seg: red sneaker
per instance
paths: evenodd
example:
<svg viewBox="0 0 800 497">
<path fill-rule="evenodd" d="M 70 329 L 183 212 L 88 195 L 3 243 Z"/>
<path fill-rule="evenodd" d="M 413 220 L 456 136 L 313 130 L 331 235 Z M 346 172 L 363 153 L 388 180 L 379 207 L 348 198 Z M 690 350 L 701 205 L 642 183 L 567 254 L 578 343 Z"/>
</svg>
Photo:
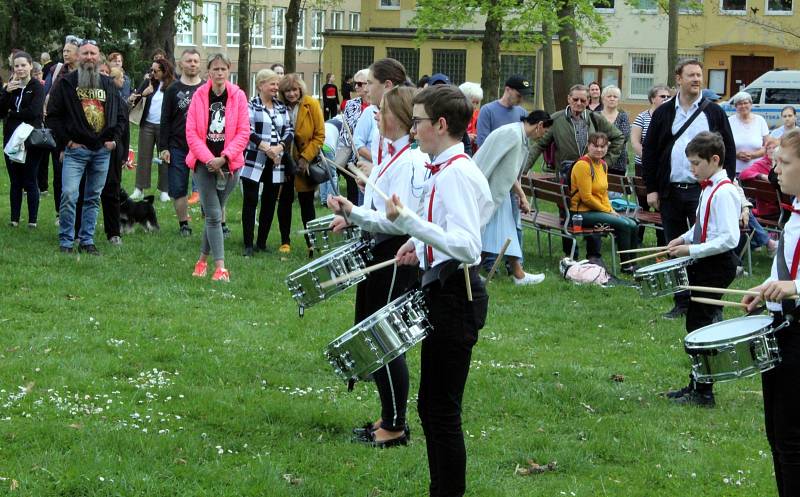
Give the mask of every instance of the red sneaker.
<svg viewBox="0 0 800 497">
<path fill-rule="evenodd" d="M 214 273 L 212 277 L 212 281 L 219 281 L 230 282 L 230 275 L 228 270 L 224 268 L 217 268 Z"/>
<path fill-rule="evenodd" d="M 192 276 L 197 277 L 205 277 L 207 273 L 207 262 L 203 261 L 198 261 L 195 266 L 193 271 Z"/>
</svg>

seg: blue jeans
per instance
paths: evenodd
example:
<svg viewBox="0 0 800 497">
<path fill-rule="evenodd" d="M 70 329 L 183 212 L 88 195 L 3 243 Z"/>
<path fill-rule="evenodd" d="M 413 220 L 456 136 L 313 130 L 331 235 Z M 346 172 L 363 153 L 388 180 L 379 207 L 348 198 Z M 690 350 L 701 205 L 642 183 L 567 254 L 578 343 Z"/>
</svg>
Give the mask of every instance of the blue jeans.
<svg viewBox="0 0 800 497">
<path fill-rule="evenodd" d="M 753 235 L 750 242 L 751 250 L 755 249 L 762 246 L 766 246 L 769 241 L 769 235 L 765 229 L 760 225 L 755 216 L 751 214 L 748 221 L 749 226 L 753 231 Z"/>
<path fill-rule="evenodd" d="M 74 244 L 75 232 L 75 215 L 81 179 L 86 173 L 86 180 L 80 229 L 78 235 L 78 245 L 92 245 L 99 206 L 99 198 L 105 183 L 108 171 L 111 152 L 105 148 L 94 151 L 84 148 L 67 148 L 64 153 L 64 157 L 62 169 L 62 189 L 59 213 L 59 246 L 71 248 Z"/>
<path fill-rule="evenodd" d="M 324 182 L 319 185 L 320 199 L 321 205 L 326 208 L 327 205 L 327 199 L 328 195 L 339 195 L 338 186 L 338 178 L 336 168 L 323 160 L 323 164 L 328 166 L 330 176 L 330 180 Z M 333 153 L 324 153 L 325 157 L 332 162 L 334 161 L 335 157 Z"/>
</svg>

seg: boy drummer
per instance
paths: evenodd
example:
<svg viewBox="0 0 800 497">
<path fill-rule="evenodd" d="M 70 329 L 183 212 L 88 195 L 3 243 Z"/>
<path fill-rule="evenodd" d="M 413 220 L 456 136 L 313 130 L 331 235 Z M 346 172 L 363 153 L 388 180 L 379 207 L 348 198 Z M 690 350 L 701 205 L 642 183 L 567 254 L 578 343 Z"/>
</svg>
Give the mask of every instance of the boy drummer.
<svg viewBox="0 0 800 497">
<path fill-rule="evenodd" d="M 771 275 L 762 285 L 753 289 L 762 292 L 758 297 L 746 296 L 741 301 L 748 306 L 747 311 L 752 312 L 762 301 L 766 300 L 768 309 L 774 314 L 774 328 L 788 320 L 788 326 L 775 332 L 782 361 L 776 367 L 762 374 L 762 383 L 766 432 L 771 449 L 779 497 L 800 496 L 800 398 L 797 394 L 797 382 L 800 377 L 800 324 L 796 298 L 800 292 L 800 283 L 797 272 L 800 261 L 800 203 L 797 199 L 800 194 L 800 130 L 793 130 L 782 137 L 775 170 L 782 192 L 796 196 L 792 206 L 786 206 L 792 213 L 784 228 L 779 247 L 772 265 Z"/>
<path fill-rule="evenodd" d="M 470 267 L 467 279 L 463 267 L 479 264 L 481 252 L 481 227 L 487 222 L 493 206 L 487 180 L 465 152 L 461 141 L 472 114 L 472 106 L 456 86 L 433 85 L 423 90 L 413 100 L 412 130 L 421 150 L 433 157 L 419 216 L 403 206 L 396 194 L 386 205 L 386 216 L 413 237 L 397 252 L 398 264 L 419 265 L 425 270 L 422 282 L 433 330 L 422 343 L 418 409 L 427 444 L 431 496 L 462 496 L 465 491 L 466 453 L 461 425 L 461 403 L 470 364 L 471 350 L 486 319 L 488 298 L 475 266 Z M 471 300 L 468 293 L 467 281 L 471 289 Z"/>
<path fill-rule="evenodd" d="M 690 285 L 727 288 L 735 277 L 738 258 L 734 250 L 740 241 L 739 221 L 741 202 L 737 189 L 728 177 L 724 168 L 725 146 L 721 135 L 711 132 L 700 132 L 686 147 L 685 152 L 690 164 L 692 173 L 700 183 L 701 190 L 696 221 L 690 230 L 668 244 L 669 254 L 674 257 L 690 256 L 696 260 L 687 269 Z M 690 372 L 690 380 L 687 387 L 666 393 L 667 397 L 678 403 L 710 407 L 714 406 L 713 384 L 696 382 Z M 686 332 L 691 332 L 722 319 L 722 307 L 690 301 L 686 318 Z M 692 291 L 694 297 L 712 297 L 714 296 Z"/>
</svg>

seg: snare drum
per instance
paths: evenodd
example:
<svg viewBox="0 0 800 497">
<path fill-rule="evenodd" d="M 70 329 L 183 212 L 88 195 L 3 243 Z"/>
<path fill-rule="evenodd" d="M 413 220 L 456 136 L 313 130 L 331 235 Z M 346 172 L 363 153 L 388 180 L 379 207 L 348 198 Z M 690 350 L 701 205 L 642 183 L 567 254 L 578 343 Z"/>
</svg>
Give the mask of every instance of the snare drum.
<svg viewBox="0 0 800 497">
<path fill-rule="evenodd" d="M 357 225 L 352 225 L 346 228 L 340 233 L 336 233 L 329 227 L 334 218 L 333 213 L 310 221 L 306 225 L 306 231 L 311 247 L 319 253 L 325 253 L 348 243 L 361 239 L 361 230 Z"/>
<path fill-rule="evenodd" d="M 328 253 L 291 273 L 286 279 L 286 283 L 301 309 L 309 307 L 347 289 L 365 279 L 365 275 L 359 275 L 327 288 L 323 288 L 322 283 L 330 281 L 360 269 L 364 269 L 371 258 L 370 244 L 362 241 L 356 241 Z"/>
<path fill-rule="evenodd" d="M 402 354 L 426 337 L 431 328 L 428 320 L 422 291 L 416 290 L 407 293 L 396 299 L 367 318 L 330 343 L 324 353 L 337 375 L 348 381 L 366 380 L 375 371 Z"/>
<path fill-rule="evenodd" d="M 702 382 L 720 382 L 749 376 L 774 368 L 780 361 L 777 343 L 772 325 L 772 318 L 768 316 L 748 316 L 715 323 L 696 330 L 685 337 L 684 343 L 686 352 L 690 355 L 692 362 L 692 369 L 696 380 Z"/>
<path fill-rule="evenodd" d="M 689 285 L 687 267 L 694 260 L 690 257 L 686 256 L 646 266 L 635 271 L 634 276 L 634 280 L 638 283 L 641 294 L 646 297 L 657 297 L 670 295 L 681 291 L 681 286 Z"/>
</svg>

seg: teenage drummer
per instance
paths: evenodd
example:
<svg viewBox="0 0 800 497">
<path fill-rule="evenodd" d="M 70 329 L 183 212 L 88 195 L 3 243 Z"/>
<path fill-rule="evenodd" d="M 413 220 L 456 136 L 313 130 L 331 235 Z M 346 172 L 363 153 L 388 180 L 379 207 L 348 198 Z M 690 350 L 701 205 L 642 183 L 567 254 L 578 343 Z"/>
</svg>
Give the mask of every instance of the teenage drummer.
<svg viewBox="0 0 800 497">
<path fill-rule="evenodd" d="M 369 176 L 382 192 L 398 192 L 403 201 L 415 208 L 421 202 L 422 190 L 427 173 L 425 166 L 428 158 L 418 148 L 412 148 L 409 134 L 412 124 L 412 100 L 416 89 L 409 87 L 394 87 L 384 93 L 376 117 L 387 154 L 378 154 L 379 161 Z M 376 422 L 370 421 L 361 428 L 356 428 L 354 440 L 382 448 L 407 444 L 410 432 L 406 422 L 406 411 L 409 386 L 408 368 L 403 354 L 373 373 L 381 403 L 381 415 Z M 339 215 L 333 221 L 334 232 L 341 232 L 348 224 L 341 215 L 343 211 L 351 221 L 360 226 L 374 242 L 372 263 L 379 263 L 394 258 L 398 250 L 409 238 L 403 231 L 384 217 L 385 202 L 368 184 L 365 189 L 363 206 L 356 207 L 343 196 L 329 197 L 327 205 Z M 359 323 L 402 294 L 418 281 L 418 269 L 407 266 L 391 266 L 371 273 L 357 286 L 355 322 Z"/>
<path fill-rule="evenodd" d="M 741 201 L 736 187 L 729 179 L 724 169 L 725 147 L 722 137 L 718 133 L 705 131 L 695 136 L 686 147 L 685 151 L 692 173 L 700 184 L 701 191 L 695 224 L 685 233 L 668 244 L 669 255 L 675 257 L 690 256 L 695 261 L 687 267 L 689 285 L 727 288 L 736 276 L 736 270 L 739 260 L 734 250 L 740 241 L 739 220 L 741 209 Z M 691 373 L 688 386 L 665 394 L 677 403 L 709 407 L 714 407 L 713 383 L 696 382 Z M 686 329 L 687 333 L 721 320 L 722 316 L 722 307 L 690 301 L 686 318 Z M 692 292 L 693 297 L 715 297 L 701 292 Z"/>
<path fill-rule="evenodd" d="M 779 247 L 772 265 L 770 277 L 761 285 L 753 289 L 762 292 L 760 297 L 747 296 L 741 299 L 751 313 L 763 300 L 767 300 L 767 307 L 774 315 L 773 327 L 777 327 L 786 320 L 790 320 L 789 326 L 776 332 L 781 361 L 776 367 L 762 374 L 762 383 L 766 432 L 772 453 L 779 497 L 800 496 L 800 398 L 797 394 L 797 382 L 800 377 L 800 325 L 796 299 L 800 291 L 800 283 L 797 272 L 800 260 L 800 203 L 797 198 L 800 193 L 800 130 L 793 130 L 782 136 L 779 152 L 776 153 L 777 164 L 775 169 L 782 192 L 796 196 L 791 208 L 792 214 L 784 227 Z"/>
<path fill-rule="evenodd" d="M 427 444 L 431 496 L 462 496 L 466 487 L 466 453 L 461 423 L 461 404 L 470 364 L 471 350 L 486 319 L 488 297 L 475 265 L 464 271 L 464 267 L 479 264 L 481 252 L 481 230 L 494 210 L 487 180 L 475 164 L 464 152 L 462 138 L 472 114 L 472 106 L 456 86 L 433 85 L 424 89 L 414 98 L 412 131 L 421 149 L 433 158 L 419 215 L 396 194 L 387 204 L 386 216 L 412 237 L 397 253 L 398 263 L 408 265 L 419 265 L 425 270 L 422 280 L 432 331 L 421 345 L 421 373 L 418 400 L 418 409 Z"/>
</svg>

